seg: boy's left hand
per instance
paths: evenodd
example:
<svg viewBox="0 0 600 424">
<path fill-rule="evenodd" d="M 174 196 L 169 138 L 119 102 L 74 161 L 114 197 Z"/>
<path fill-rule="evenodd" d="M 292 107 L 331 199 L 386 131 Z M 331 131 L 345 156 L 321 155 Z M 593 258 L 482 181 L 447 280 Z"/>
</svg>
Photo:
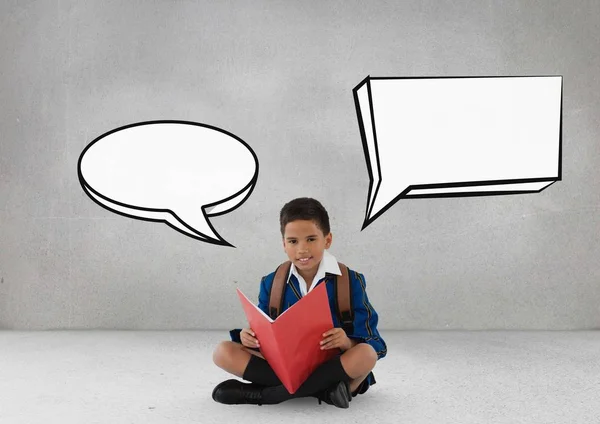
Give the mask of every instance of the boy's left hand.
<svg viewBox="0 0 600 424">
<path fill-rule="evenodd" d="M 335 348 L 339 348 L 345 351 L 352 347 L 351 340 L 347 336 L 345 332 L 342 328 L 334 328 L 329 330 L 323 334 L 323 339 L 320 343 L 321 347 L 321 350 L 325 350 Z"/>
</svg>

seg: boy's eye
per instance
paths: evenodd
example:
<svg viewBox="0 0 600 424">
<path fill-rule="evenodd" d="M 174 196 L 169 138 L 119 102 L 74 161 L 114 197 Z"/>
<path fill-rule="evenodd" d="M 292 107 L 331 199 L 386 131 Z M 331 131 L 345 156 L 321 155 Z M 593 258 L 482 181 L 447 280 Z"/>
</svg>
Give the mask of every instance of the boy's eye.
<svg viewBox="0 0 600 424">
<path fill-rule="evenodd" d="M 288 243 L 291 244 L 295 244 L 296 242 L 296 240 L 289 240 Z"/>
</svg>

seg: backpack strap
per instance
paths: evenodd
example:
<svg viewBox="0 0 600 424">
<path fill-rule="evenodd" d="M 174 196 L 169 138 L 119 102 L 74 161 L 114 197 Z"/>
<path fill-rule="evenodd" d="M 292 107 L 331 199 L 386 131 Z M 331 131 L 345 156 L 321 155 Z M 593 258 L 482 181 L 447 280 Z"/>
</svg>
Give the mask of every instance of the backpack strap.
<svg viewBox="0 0 600 424">
<path fill-rule="evenodd" d="M 352 306 L 348 267 L 343 264 L 338 262 L 339 267 L 342 274 L 341 276 L 334 275 L 335 281 L 334 288 L 335 298 L 335 302 L 339 320 L 346 334 L 351 334 L 354 332 L 353 323 L 353 311 Z"/>
<path fill-rule="evenodd" d="M 269 307 L 269 315 L 274 321 L 282 311 L 284 298 L 283 297 L 284 292 L 291 265 L 291 261 L 286 261 L 277 268 L 275 274 L 270 294 Z"/>
</svg>

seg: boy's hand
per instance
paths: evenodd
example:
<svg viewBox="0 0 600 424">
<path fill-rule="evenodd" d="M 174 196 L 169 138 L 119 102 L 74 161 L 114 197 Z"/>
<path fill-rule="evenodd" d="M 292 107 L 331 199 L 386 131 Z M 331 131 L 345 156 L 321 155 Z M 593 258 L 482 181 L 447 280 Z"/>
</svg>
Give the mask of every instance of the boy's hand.
<svg viewBox="0 0 600 424">
<path fill-rule="evenodd" d="M 240 338 L 243 346 L 251 348 L 259 348 L 260 346 L 259 342 L 257 338 L 255 338 L 255 333 L 249 328 L 243 328 L 240 334 Z"/>
<path fill-rule="evenodd" d="M 324 339 L 320 342 L 321 350 L 333 349 L 334 348 L 339 348 L 345 351 L 352 347 L 352 342 L 347 336 L 345 332 L 342 328 L 334 328 L 329 330 L 323 334 Z"/>
</svg>

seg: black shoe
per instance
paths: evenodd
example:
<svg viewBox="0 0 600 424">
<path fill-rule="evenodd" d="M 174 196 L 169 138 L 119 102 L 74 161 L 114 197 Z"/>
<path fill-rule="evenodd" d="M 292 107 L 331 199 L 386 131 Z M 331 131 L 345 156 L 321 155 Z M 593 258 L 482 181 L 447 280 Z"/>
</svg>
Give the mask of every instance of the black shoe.
<svg viewBox="0 0 600 424">
<path fill-rule="evenodd" d="M 262 405 L 262 388 L 264 387 L 254 384 L 247 384 L 234 379 L 230 379 L 218 384 L 214 389 L 212 393 L 212 398 L 217 402 L 225 404 L 251 404 Z"/>
<path fill-rule="evenodd" d="M 319 394 L 318 398 L 320 405 L 322 400 L 328 404 L 333 405 L 339 408 L 349 408 L 349 403 L 352 399 L 352 397 L 348 382 L 340 381 L 323 392 Z"/>
</svg>

